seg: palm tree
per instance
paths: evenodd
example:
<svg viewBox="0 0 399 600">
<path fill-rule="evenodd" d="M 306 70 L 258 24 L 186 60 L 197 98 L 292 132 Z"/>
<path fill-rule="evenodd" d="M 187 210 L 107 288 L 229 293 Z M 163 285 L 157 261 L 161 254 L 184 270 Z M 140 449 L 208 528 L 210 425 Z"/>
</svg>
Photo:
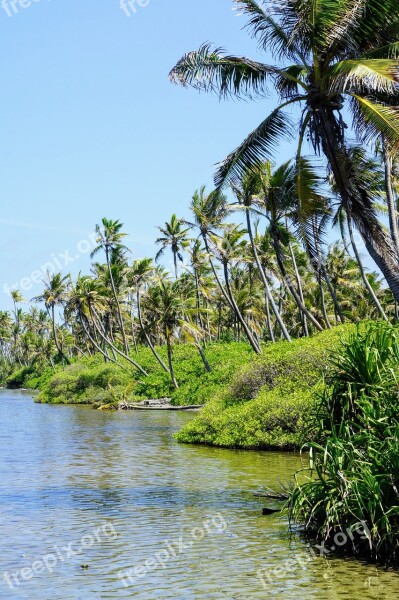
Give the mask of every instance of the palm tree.
<svg viewBox="0 0 399 600">
<path fill-rule="evenodd" d="M 264 215 L 268 221 L 268 230 L 274 249 L 278 266 L 284 283 L 293 297 L 301 314 L 301 321 L 306 316 L 318 330 L 323 330 L 321 325 L 306 306 L 301 297 L 301 291 L 296 290 L 292 277 L 287 268 L 286 259 L 286 250 L 289 246 L 290 235 L 285 226 L 285 217 L 292 208 L 292 171 L 290 167 L 291 161 L 288 161 L 272 171 L 271 163 L 267 162 L 256 169 L 258 173 L 260 190 L 257 200 L 257 204 L 262 210 Z"/>
<path fill-rule="evenodd" d="M 155 289 L 157 308 L 157 322 L 161 329 L 166 342 L 169 370 L 172 383 L 176 390 L 179 386 L 175 374 L 173 362 L 173 357 L 172 342 L 176 328 L 179 326 L 179 322 L 181 317 L 180 312 L 180 306 L 178 290 L 178 281 L 172 283 L 166 279 L 159 281 Z"/>
<path fill-rule="evenodd" d="M 371 203 L 375 204 L 375 198 L 381 194 L 384 185 L 381 171 L 379 165 L 369 157 L 363 148 L 356 146 L 350 148 L 348 152 L 351 162 L 354 166 L 353 176 L 357 188 L 362 190 L 369 195 Z M 353 252 L 357 261 L 363 282 L 373 301 L 378 311 L 381 318 L 387 320 L 387 317 L 367 277 L 355 240 L 352 221 L 354 221 L 350 206 L 342 200 L 342 195 L 341 200 L 338 206 L 334 222 L 346 223 Z M 338 191 L 335 179 L 331 182 L 333 190 Z"/>
<path fill-rule="evenodd" d="M 165 249 L 170 247 L 173 255 L 174 269 L 175 277 L 177 280 L 178 274 L 178 260 L 183 263 L 183 257 L 182 252 L 188 245 L 188 241 L 187 234 L 189 230 L 183 228 L 183 221 L 173 214 L 169 223 L 167 221 L 164 227 L 158 227 L 159 231 L 163 234 L 163 237 L 158 238 L 155 243 L 162 246 L 156 255 L 155 260 L 158 261 L 164 253 Z"/>
<path fill-rule="evenodd" d="M 227 293 L 230 304 L 239 322 L 243 329 L 250 344 L 254 351 L 258 354 L 262 353 L 261 347 L 250 330 L 238 306 L 233 294 L 230 283 L 229 268 L 232 262 L 243 256 L 245 253 L 247 244 L 243 237 L 245 230 L 240 229 L 240 227 L 235 225 L 226 225 L 222 237 L 213 234 L 211 238 L 218 252 L 220 260 L 222 264 Z"/>
<path fill-rule="evenodd" d="M 132 284 L 135 288 L 136 294 L 137 310 L 139 322 L 141 330 L 144 335 L 148 345 L 161 367 L 169 374 L 171 373 L 156 350 L 153 344 L 145 326 L 144 325 L 141 307 L 141 287 L 148 281 L 150 276 L 154 274 L 154 266 L 152 260 L 153 259 L 145 258 L 134 261 L 134 262 L 129 274 L 132 280 Z"/>
<path fill-rule="evenodd" d="M 278 309 L 270 290 L 269 284 L 259 258 L 254 238 L 251 220 L 251 211 L 254 201 L 261 191 L 261 184 L 259 174 L 256 170 L 252 170 L 245 173 L 239 184 L 233 184 L 232 187 L 234 193 L 240 206 L 244 207 L 248 233 L 250 240 L 252 250 L 257 267 L 264 287 L 267 308 L 270 305 L 284 336 L 287 341 L 291 341 L 291 338 Z M 270 326 L 268 331 L 272 332 Z"/>
<path fill-rule="evenodd" d="M 97 240 L 98 245 L 91 254 L 92 257 L 101 250 L 105 250 L 106 259 L 112 291 L 117 310 L 118 319 L 123 340 L 125 355 L 129 355 L 129 347 L 127 341 L 120 304 L 117 293 L 111 265 L 111 257 L 113 252 L 117 254 L 121 251 L 129 250 L 122 243 L 122 241 L 127 235 L 121 232 L 123 225 L 119 220 L 114 221 L 104 218 L 102 220 L 102 228 L 100 225 L 96 225 Z"/>
<path fill-rule="evenodd" d="M 48 280 L 45 284 L 45 288 L 42 294 L 33 300 L 44 302 L 46 309 L 51 316 L 53 336 L 54 342 L 60 356 L 70 365 L 70 361 L 69 359 L 62 350 L 57 336 L 55 318 L 55 307 L 63 304 L 67 299 L 69 275 L 62 277 L 61 273 L 50 276 L 48 273 Z"/>
<path fill-rule="evenodd" d="M 287 0 L 265 3 L 252 0 L 234 0 L 236 4 L 248 18 L 248 27 L 263 49 L 272 53 L 282 64 L 272 66 L 245 58 L 230 55 L 205 43 L 198 51 L 186 53 L 170 73 L 173 82 L 200 90 L 216 92 L 222 97 L 251 98 L 264 98 L 268 93 L 271 81 L 282 101 L 220 166 L 215 177 L 216 185 L 220 186 L 271 156 L 280 139 L 296 131 L 284 109 L 296 106 L 299 110 L 299 146 L 296 156 L 300 157 L 303 140 L 308 135 L 315 152 L 323 153 L 334 176 L 340 196 L 356 225 L 371 256 L 383 273 L 395 297 L 399 300 L 399 263 L 394 242 L 379 221 L 367 190 L 359 189 L 353 176 L 354 168 L 348 150 L 348 127 L 363 142 L 369 142 L 382 135 L 393 152 L 399 147 L 398 90 L 398 63 L 399 53 L 397 20 L 398 16 L 397 0 L 375 1 Z"/>
<path fill-rule="evenodd" d="M 220 228 L 227 213 L 226 205 L 227 201 L 226 196 L 219 191 L 221 190 L 215 190 L 208 194 L 206 192 L 206 187 L 202 186 L 200 189 L 195 191 L 191 203 L 191 209 L 194 219 L 194 223 L 188 222 L 191 227 L 198 228 L 206 250 L 208 258 L 215 280 L 226 303 L 232 310 L 234 310 L 229 297 L 221 281 L 217 270 L 212 259 L 212 252 L 209 245 L 209 238 L 211 234 L 215 235 L 216 231 Z"/>
</svg>

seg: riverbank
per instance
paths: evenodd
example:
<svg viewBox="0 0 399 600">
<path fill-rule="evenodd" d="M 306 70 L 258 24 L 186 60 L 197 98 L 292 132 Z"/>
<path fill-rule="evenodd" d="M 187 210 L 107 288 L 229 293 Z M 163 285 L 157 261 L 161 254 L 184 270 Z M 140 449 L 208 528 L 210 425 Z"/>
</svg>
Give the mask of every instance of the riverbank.
<svg viewBox="0 0 399 600">
<path fill-rule="evenodd" d="M 179 389 L 174 389 L 167 374 L 161 370 L 149 348 L 139 348 L 136 358 L 149 374 L 146 378 L 130 368 L 123 370 L 110 363 L 105 364 L 101 356 L 86 358 L 67 367 L 57 367 L 56 371 L 47 368 L 40 375 L 29 370 L 24 378 L 21 370 L 9 377 L 8 384 L 14 386 L 18 382 L 25 387 L 33 387 L 41 391 L 35 402 L 57 404 L 88 404 L 100 409 L 114 409 L 128 405 L 137 405 L 145 401 L 170 398 L 173 407 L 206 405 L 176 436 L 178 442 L 233 448 L 294 450 L 313 437 L 312 418 L 315 394 L 327 368 L 327 357 L 339 344 L 340 339 L 354 329 L 352 325 L 345 325 L 318 334 L 313 337 L 294 340 L 291 344 L 284 341 L 264 346 L 262 356 L 257 358 L 246 343 L 215 343 L 207 346 L 206 355 L 212 370 L 207 373 L 197 349 L 189 345 L 174 346 L 174 360 Z M 166 348 L 157 348 L 163 358 L 166 353 Z"/>
</svg>

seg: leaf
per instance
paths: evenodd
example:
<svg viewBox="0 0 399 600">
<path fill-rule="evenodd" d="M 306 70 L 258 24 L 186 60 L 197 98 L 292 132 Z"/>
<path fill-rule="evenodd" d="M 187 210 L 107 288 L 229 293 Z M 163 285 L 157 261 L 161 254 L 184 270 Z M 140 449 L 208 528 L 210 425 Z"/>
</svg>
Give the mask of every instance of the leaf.
<svg viewBox="0 0 399 600">
<path fill-rule="evenodd" d="M 192 87 L 197 90 L 214 92 L 223 97 L 231 95 L 241 98 L 251 98 L 255 96 L 264 97 L 267 93 L 267 86 L 270 75 L 276 72 L 276 68 L 241 57 L 229 56 L 220 48 L 212 49 L 211 44 L 205 43 L 196 51 L 187 53 L 176 65 L 172 70 L 169 76 L 173 83 Z"/>
<path fill-rule="evenodd" d="M 222 162 L 215 175 L 215 185 L 219 188 L 234 178 L 240 178 L 249 168 L 257 166 L 272 156 L 278 142 L 282 137 L 286 137 L 292 135 L 291 125 L 288 116 L 281 111 L 281 107 L 278 107 L 245 139 L 243 143 Z"/>
<path fill-rule="evenodd" d="M 398 61 L 389 59 L 362 59 L 358 60 L 343 60 L 327 69 L 323 78 L 328 88 L 329 93 L 336 93 L 340 94 L 350 91 L 361 92 L 365 90 L 380 93 L 394 94 L 396 91 L 396 86 L 399 80 Z"/>
<path fill-rule="evenodd" d="M 393 149 L 398 149 L 399 145 L 399 111 L 397 107 L 386 106 L 382 104 L 378 104 L 366 98 L 363 98 L 355 94 L 351 94 L 355 101 L 353 106 L 354 114 L 354 122 L 357 133 L 364 142 L 368 143 L 373 141 L 382 134 L 386 140 Z"/>
</svg>

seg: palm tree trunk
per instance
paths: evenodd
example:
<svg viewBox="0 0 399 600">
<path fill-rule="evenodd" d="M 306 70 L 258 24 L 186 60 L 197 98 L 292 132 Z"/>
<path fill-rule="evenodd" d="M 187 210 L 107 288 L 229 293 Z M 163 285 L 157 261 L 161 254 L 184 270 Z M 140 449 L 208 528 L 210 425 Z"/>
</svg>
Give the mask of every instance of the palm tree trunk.
<svg viewBox="0 0 399 600">
<path fill-rule="evenodd" d="M 270 308 L 269 303 L 269 299 L 266 293 L 265 291 L 265 305 L 267 321 L 267 324 L 270 340 L 273 343 L 275 343 L 275 338 L 271 321 Z"/>
<path fill-rule="evenodd" d="M 201 310 L 200 294 L 199 285 L 199 280 L 197 271 L 195 268 L 193 269 L 195 278 L 196 294 L 196 298 L 197 318 L 197 323 L 202 330 L 203 328 L 203 322 L 202 324 Z"/>
<path fill-rule="evenodd" d="M 348 214 L 347 220 L 350 239 L 353 251 L 355 255 L 363 281 L 382 319 L 389 321 L 384 311 L 367 278 L 354 238 L 352 225 L 351 220 L 351 216 Z"/>
<path fill-rule="evenodd" d="M 345 323 L 345 318 L 339 303 L 338 300 L 336 292 L 333 287 L 331 283 L 330 279 L 324 265 L 322 265 L 321 268 L 321 272 L 326 283 L 334 304 L 336 313 L 339 317 L 341 323 Z"/>
<path fill-rule="evenodd" d="M 172 375 L 171 374 L 168 368 L 165 364 L 152 343 L 150 338 L 147 333 L 145 329 L 142 317 L 140 293 L 139 286 L 137 286 L 136 294 L 138 314 L 139 321 L 141 329 L 144 335 L 148 345 L 152 352 L 154 356 L 160 365 L 165 371 L 168 375 Z"/>
<path fill-rule="evenodd" d="M 277 262 L 283 278 L 283 280 L 294 299 L 297 304 L 298 308 L 302 311 L 319 331 L 323 331 L 323 328 L 306 307 L 301 300 L 292 283 L 291 277 L 287 273 L 281 253 L 280 249 L 279 242 L 273 234 L 273 245 L 275 249 L 276 256 Z"/>
<path fill-rule="evenodd" d="M 170 374 L 173 386 L 177 389 L 179 388 L 178 383 L 175 376 L 173 365 L 172 351 L 170 338 L 169 334 L 166 330 L 165 332 L 165 336 L 167 348 L 168 361 Z"/>
<path fill-rule="evenodd" d="M 175 252 L 173 252 L 174 262 L 174 266 L 175 278 L 177 281 L 178 277 L 178 273 L 177 258 L 177 253 Z"/>
<path fill-rule="evenodd" d="M 292 341 L 290 336 L 272 295 L 262 266 L 259 257 L 253 235 L 252 226 L 249 211 L 246 207 L 246 219 L 248 232 L 250 239 L 251 246 L 255 261 L 257 265 L 259 273 L 261 277 L 265 292 L 266 297 L 272 308 L 272 310 L 280 326 L 282 332 L 284 336 L 287 341 Z"/>
<path fill-rule="evenodd" d="M 125 353 L 127 356 L 129 353 L 129 348 L 124 327 L 123 321 L 120 304 L 118 299 L 114 281 L 112 273 L 112 269 L 110 264 L 109 249 L 107 245 L 105 249 L 106 251 L 106 258 L 110 279 L 113 294 L 117 309 L 118 319 L 122 334 Z"/>
<path fill-rule="evenodd" d="M 328 317 L 326 309 L 324 291 L 322 283 L 322 277 L 324 278 L 333 301 L 335 309 L 335 315 L 338 315 L 342 323 L 344 323 L 345 319 L 337 298 L 336 292 L 332 285 L 329 277 L 324 265 L 322 253 L 320 246 L 320 235 L 316 219 L 312 217 L 313 236 L 315 241 L 317 256 L 317 265 L 313 265 L 315 269 L 317 276 L 321 294 L 322 310 L 325 321 L 328 328 L 331 328 L 331 324 Z M 337 323 L 337 316 L 336 321 Z"/>
<path fill-rule="evenodd" d="M 296 277 L 298 291 L 302 304 L 304 304 L 304 298 L 302 286 L 300 277 L 295 256 L 291 242 L 289 242 L 289 247 L 291 258 L 292 264 L 294 269 L 295 279 Z M 307 323 L 307 318 L 305 314 L 300 310 L 300 315 L 304 337 L 309 337 L 309 333 Z"/>
<path fill-rule="evenodd" d="M 254 351 L 258 354 L 262 353 L 260 348 L 254 339 L 236 303 L 232 293 L 229 281 L 228 266 L 227 261 L 223 261 L 223 265 L 226 288 L 229 295 L 231 305 L 239 322 L 243 328 L 249 342 Z"/>
<path fill-rule="evenodd" d="M 209 262 L 216 281 L 223 296 L 231 310 L 235 311 L 234 310 L 228 295 L 225 290 L 224 287 L 221 282 L 211 257 L 211 254 L 206 234 L 202 234 Z"/>
<path fill-rule="evenodd" d="M 212 370 L 210 366 L 204 351 L 200 343 L 196 341 L 195 345 L 200 355 L 204 365 L 207 372 L 210 373 Z"/>
<path fill-rule="evenodd" d="M 398 215 L 393 192 L 392 179 L 392 158 L 389 153 L 386 141 L 384 139 L 383 144 L 383 151 L 385 170 L 385 177 L 386 195 L 388 208 L 389 220 L 391 235 L 399 256 L 399 242 L 398 219 Z"/>
<path fill-rule="evenodd" d="M 377 219 L 372 213 L 372 209 L 365 210 L 370 204 L 370 200 L 363 190 L 355 188 L 348 167 L 349 158 L 343 139 L 343 134 L 339 134 L 341 128 L 332 109 L 317 110 L 314 115 L 318 122 L 323 151 L 333 172 L 336 185 L 345 207 L 351 209 L 352 217 L 370 255 L 383 274 L 396 300 L 399 300 L 399 263 L 397 249 L 390 235 L 384 229 Z M 353 211 L 354 205 L 358 210 Z"/>
<path fill-rule="evenodd" d="M 326 307 L 324 290 L 322 281 L 321 276 L 318 274 L 316 274 L 320 292 L 320 296 L 322 311 L 324 320 L 328 329 L 332 328 L 328 315 Z"/>
<path fill-rule="evenodd" d="M 61 357 L 65 359 L 68 365 L 72 364 L 71 363 L 69 359 L 63 352 L 60 346 L 56 332 L 55 321 L 55 312 L 54 305 L 52 302 L 51 307 L 51 311 L 52 329 L 54 341 L 56 346 L 57 350 Z"/>
</svg>

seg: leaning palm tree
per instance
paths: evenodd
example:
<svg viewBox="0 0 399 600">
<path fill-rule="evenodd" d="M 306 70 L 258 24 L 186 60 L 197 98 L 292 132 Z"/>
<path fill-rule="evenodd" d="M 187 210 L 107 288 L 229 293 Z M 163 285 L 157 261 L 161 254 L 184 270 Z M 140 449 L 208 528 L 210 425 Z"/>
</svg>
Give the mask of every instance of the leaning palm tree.
<svg viewBox="0 0 399 600">
<path fill-rule="evenodd" d="M 211 238 L 222 265 L 226 288 L 226 292 L 229 299 L 230 305 L 248 340 L 253 350 L 258 354 L 262 353 L 260 345 L 251 331 L 247 323 L 238 306 L 233 293 L 230 282 L 230 274 L 229 270 L 234 262 L 241 258 L 246 253 L 247 243 L 243 238 L 246 231 L 235 225 L 229 224 L 224 227 L 223 236 L 217 236 L 213 234 Z"/>
<path fill-rule="evenodd" d="M 176 64 L 170 75 L 173 82 L 205 91 L 216 92 L 220 97 L 265 98 L 273 86 L 281 100 L 269 115 L 219 167 L 215 178 L 217 187 L 242 174 L 248 168 L 269 158 L 283 136 L 292 136 L 299 129 L 298 157 L 300 157 L 304 138 L 308 136 L 316 153 L 323 153 L 334 176 L 340 196 L 350 212 L 370 254 L 384 275 L 395 296 L 399 300 L 399 263 L 394 242 L 379 221 L 367 191 L 358 187 L 352 175 L 353 167 L 348 151 L 348 137 L 354 134 L 365 144 L 382 135 L 392 151 L 399 148 L 398 88 L 399 28 L 399 8 L 397 0 L 272 0 L 265 2 L 250 0 L 233 0 L 248 18 L 248 27 L 262 49 L 271 53 L 281 63 L 272 66 L 245 58 L 229 55 L 206 44 L 197 51 L 188 53 Z M 283 110 L 287 107 L 297 107 L 299 116 L 298 127 L 294 127 L 289 114 Z"/>
<path fill-rule="evenodd" d="M 232 189 L 238 203 L 238 207 L 243 208 L 245 212 L 246 222 L 252 251 L 264 288 L 266 300 L 266 306 L 270 305 L 283 334 L 287 341 L 291 341 L 290 335 L 281 316 L 277 306 L 271 293 L 269 284 L 261 263 L 255 242 L 251 218 L 251 213 L 254 203 L 261 192 L 261 182 L 259 174 L 257 170 L 251 170 L 245 173 L 238 184 L 232 184 Z M 271 328 L 269 324 L 269 331 L 273 339 Z M 269 318 L 267 323 L 270 324 Z"/>
<path fill-rule="evenodd" d="M 164 253 L 165 249 L 170 247 L 173 255 L 174 269 L 175 277 L 177 280 L 178 274 L 178 260 L 183 263 L 183 257 L 182 252 L 188 245 L 188 240 L 187 235 L 189 228 L 183 229 L 183 221 L 173 214 L 170 221 L 165 223 L 164 227 L 157 227 L 163 236 L 156 239 L 156 244 L 162 246 L 156 255 L 155 260 L 158 261 Z"/>
<path fill-rule="evenodd" d="M 162 368 L 170 375 L 170 371 L 157 351 L 144 324 L 141 305 L 141 297 L 142 287 L 148 282 L 150 277 L 153 276 L 154 270 L 152 259 L 148 258 L 135 260 L 129 272 L 132 286 L 135 290 L 136 296 L 137 312 L 140 328 L 151 351 Z"/>
<path fill-rule="evenodd" d="M 127 341 L 120 304 L 116 288 L 111 264 L 112 252 L 117 254 L 128 249 L 121 242 L 128 235 L 121 232 L 123 225 L 119 220 L 114 221 L 104 218 L 102 220 L 102 226 L 96 225 L 97 242 L 99 245 L 95 248 L 91 254 L 92 257 L 103 249 L 105 252 L 111 287 L 117 310 L 117 314 L 123 340 L 125 354 L 129 355 L 129 347 Z"/>
<path fill-rule="evenodd" d="M 216 282 L 227 305 L 234 311 L 228 294 L 224 288 L 212 258 L 213 254 L 209 244 L 210 235 L 215 235 L 220 228 L 227 213 L 227 197 L 218 190 L 214 190 L 208 194 L 206 191 L 206 186 L 202 186 L 200 189 L 195 191 L 191 203 L 191 211 L 195 222 L 187 222 L 193 228 L 198 228 L 205 247 L 210 265 Z"/>
</svg>

